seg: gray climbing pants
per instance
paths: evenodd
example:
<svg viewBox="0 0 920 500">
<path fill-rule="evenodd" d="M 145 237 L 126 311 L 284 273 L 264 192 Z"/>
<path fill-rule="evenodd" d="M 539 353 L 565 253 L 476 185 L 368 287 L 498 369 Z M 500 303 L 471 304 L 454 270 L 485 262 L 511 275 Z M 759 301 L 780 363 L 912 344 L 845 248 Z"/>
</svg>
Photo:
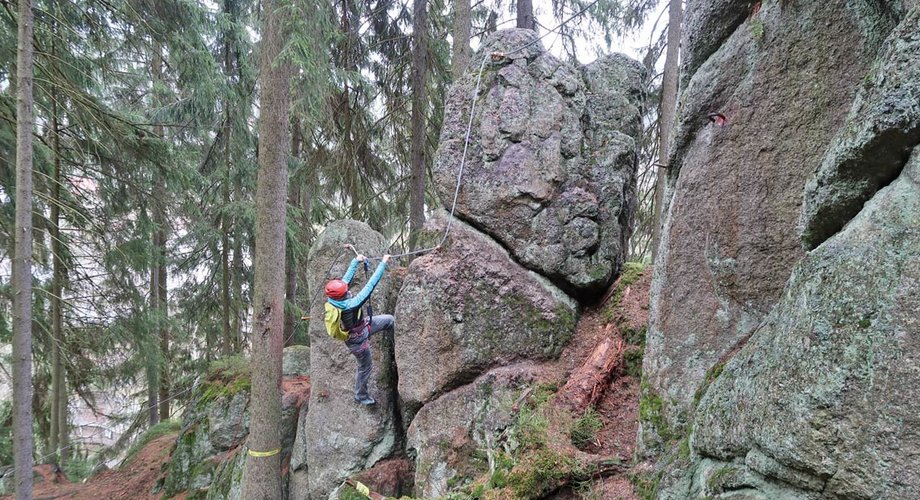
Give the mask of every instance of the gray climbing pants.
<svg viewBox="0 0 920 500">
<path fill-rule="evenodd" d="M 352 352 L 357 361 L 357 368 L 355 380 L 355 398 L 361 398 L 368 397 L 367 386 L 372 370 L 372 357 L 370 345 L 359 352 Z M 374 315 L 369 328 L 369 337 L 381 331 L 386 330 L 392 331 L 395 323 L 393 315 Z"/>
</svg>

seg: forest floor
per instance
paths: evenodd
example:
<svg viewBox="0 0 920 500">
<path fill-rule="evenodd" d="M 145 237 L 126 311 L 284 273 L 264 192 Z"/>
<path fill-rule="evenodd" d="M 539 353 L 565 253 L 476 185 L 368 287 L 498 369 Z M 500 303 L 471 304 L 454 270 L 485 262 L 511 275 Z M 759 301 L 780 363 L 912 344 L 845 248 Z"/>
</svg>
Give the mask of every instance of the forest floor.
<svg viewBox="0 0 920 500">
<path fill-rule="evenodd" d="M 651 266 L 640 271 L 624 272 L 623 278 L 615 284 L 601 304 L 584 312 L 577 326 L 575 336 L 560 358 L 554 372 L 566 380 L 585 363 L 595 347 L 606 338 L 621 338 L 625 345 L 625 354 L 621 364 L 614 369 L 614 374 L 594 407 L 601 424 L 600 428 L 582 449 L 588 455 L 598 457 L 617 457 L 625 464 L 632 464 L 639 424 L 640 381 L 642 356 L 645 344 L 645 335 L 649 318 L 649 302 L 652 273 Z M 638 499 L 629 477 L 633 471 L 628 469 L 577 487 L 562 488 L 553 498 L 562 499 L 576 498 L 601 499 Z M 560 409 L 565 406 L 564 398 L 556 397 L 549 402 Z M 568 433 L 568 429 L 558 429 L 562 433 Z"/>
<path fill-rule="evenodd" d="M 163 495 L 153 493 L 154 487 L 165 473 L 164 466 L 169 459 L 177 438 L 177 433 L 164 435 L 152 440 L 144 446 L 122 467 L 105 471 L 95 475 L 81 483 L 70 482 L 54 465 L 44 464 L 36 466 L 34 470 L 34 479 L 33 496 L 35 500 L 65 499 L 70 500 L 100 500 L 159 499 Z"/>
</svg>

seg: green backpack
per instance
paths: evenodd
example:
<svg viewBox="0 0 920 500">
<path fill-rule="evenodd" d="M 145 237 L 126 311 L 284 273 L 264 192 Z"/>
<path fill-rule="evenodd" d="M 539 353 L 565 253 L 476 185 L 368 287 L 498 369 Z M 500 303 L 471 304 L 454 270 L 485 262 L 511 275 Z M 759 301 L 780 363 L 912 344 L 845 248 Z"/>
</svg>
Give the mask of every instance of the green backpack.
<svg viewBox="0 0 920 500">
<path fill-rule="evenodd" d="M 331 337 L 337 340 L 343 341 L 347 340 L 349 336 L 349 332 L 342 327 L 341 318 L 342 310 L 336 307 L 327 301 L 325 305 L 324 321 L 327 333 Z"/>
</svg>

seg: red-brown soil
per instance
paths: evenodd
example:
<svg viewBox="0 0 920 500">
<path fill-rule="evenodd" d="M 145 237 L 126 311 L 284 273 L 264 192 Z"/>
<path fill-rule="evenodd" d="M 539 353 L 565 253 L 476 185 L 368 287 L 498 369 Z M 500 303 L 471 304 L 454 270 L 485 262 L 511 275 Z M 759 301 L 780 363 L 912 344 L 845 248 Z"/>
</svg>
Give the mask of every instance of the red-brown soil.
<svg viewBox="0 0 920 500">
<path fill-rule="evenodd" d="M 626 329 L 639 330 L 645 328 L 648 323 L 649 309 L 649 298 L 652 270 L 649 266 L 636 282 L 623 289 L 617 306 L 608 312 L 609 302 L 614 294 L 609 294 L 606 301 L 601 305 L 585 311 L 580 320 L 575 335 L 557 363 L 554 371 L 558 380 L 564 381 L 583 364 L 596 345 L 606 337 L 619 336 L 625 337 Z M 638 428 L 640 385 L 639 379 L 627 374 L 624 367 L 619 367 L 595 408 L 604 425 L 596 435 L 596 441 L 583 450 L 593 455 L 619 458 L 625 463 L 631 463 L 635 448 Z M 637 498 L 627 474 L 623 473 L 600 479 L 593 483 L 588 491 L 579 494 L 573 491 L 561 492 L 554 498 L 576 498 L 633 499 Z M 561 406 L 565 404 L 564 397 L 553 400 Z M 631 344 L 627 348 L 637 349 L 637 345 Z"/>
<path fill-rule="evenodd" d="M 65 499 L 72 500 L 95 500 L 160 499 L 162 495 L 153 493 L 154 486 L 163 476 L 163 465 L 168 461 L 176 440 L 177 434 L 170 434 L 154 439 L 144 447 L 124 466 L 119 469 L 105 471 L 90 478 L 84 483 L 71 483 L 59 472 L 55 472 L 56 467 L 49 464 L 38 465 L 34 469 L 35 476 L 33 494 L 35 500 Z"/>
<path fill-rule="evenodd" d="M 169 460 L 177 438 L 177 434 L 169 434 L 153 440 L 145 446 L 126 464 L 118 469 L 108 470 L 98 474 L 81 483 L 72 483 L 51 464 L 38 465 L 34 469 L 35 477 L 33 491 L 33 495 L 36 500 L 43 499 L 94 500 L 161 499 L 163 494 L 152 492 L 157 483 L 165 474 L 164 466 Z M 306 376 L 285 377 L 282 382 L 283 398 L 286 403 L 300 406 L 308 402 L 310 391 L 310 378 Z M 182 500 L 186 495 L 180 494 L 172 498 L 176 500 Z M 3 500 L 13 497 L 0 497 Z"/>
</svg>

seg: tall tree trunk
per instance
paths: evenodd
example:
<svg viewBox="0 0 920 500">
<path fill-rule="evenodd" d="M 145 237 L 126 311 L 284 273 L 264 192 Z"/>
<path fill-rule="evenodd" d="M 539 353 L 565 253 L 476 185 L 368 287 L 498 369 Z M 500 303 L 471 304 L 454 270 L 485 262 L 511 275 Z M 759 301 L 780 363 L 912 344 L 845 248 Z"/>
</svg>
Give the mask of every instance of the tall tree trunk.
<svg viewBox="0 0 920 500">
<path fill-rule="evenodd" d="M 17 67 L 16 173 L 14 250 L 11 275 L 13 297 L 12 301 L 13 331 L 12 359 L 13 367 L 13 416 L 14 486 L 17 499 L 32 499 L 32 477 L 33 455 L 32 425 L 32 375 L 31 371 L 32 339 L 32 287 L 31 283 L 32 235 L 32 171 L 33 161 L 32 140 L 33 118 L 33 16 L 31 0 L 19 0 Z"/>
<path fill-rule="evenodd" d="M 159 277 L 157 281 L 159 296 L 158 304 L 160 308 L 159 338 L 160 342 L 159 348 L 162 361 L 160 370 L 159 393 L 159 420 L 164 421 L 170 419 L 170 400 L 169 396 L 170 388 L 170 368 L 171 359 L 169 347 L 168 306 L 167 290 L 168 280 L 166 260 L 166 248 L 167 238 L 165 213 L 160 212 L 161 219 L 158 225 L 160 234 L 158 238 L 159 259 L 158 270 Z M 161 182 L 160 192 L 165 198 L 165 190 Z"/>
<path fill-rule="evenodd" d="M 284 43 L 283 19 L 278 0 L 263 0 L 264 27 L 261 50 L 260 78 L 261 86 L 259 133 L 259 169 L 257 178 L 256 213 L 255 283 L 253 302 L 253 324 L 251 360 L 252 374 L 251 406 L 252 410 L 251 427 L 247 441 L 248 453 L 243 477 L 242 498 L 257 500 L 282 498 L 280 458 L 281 379 L 284 309 L 284 266 L 278 264 L 285 259 L 285 224 L 288 177 L 287 173 L 290 94 L 290 68 L 287 62 L 278 58 Z"/>
<path fill-rule="evenodd" d="M 228 217 L 221 216 L 221 263 L 222 279 L 221 296 L 223 321 L 222 326 L 221 351 L 224 356 L 229 356 L 234 350 L 235 339 L 232 334 L 231 311 L 230 239 L 232 224 Z M 232 165 L 231 148 L 232 142 L 231 101 L 228 95 L 224 103 L 224 128 L 223 132 L 224 146 L 223 150 L 226 173 L 224 181 L 223 198 L 224 207 L 228 207 L 230 203 L 230 192 L 232 184 Z M 229 85 L 233 74 L 232 54 L 230 38 L 230 30 L 223 32 L 223 67 L 224 77 Z M 223 13 L 235 21 L 231 6 L 230 0 L 224 0 L 223 5 Z"/>
<path fill-rule="evenodd" d="M 230 230 L 229 223 L 226 217 L 222 217 L 221 222 L 221 260 L 222 282 L 221 286 L 222 322 L 223 334 L 221 340 L 221 353 L 225 356 L 229 355 L 233 352 L 234 337 L 231 333 L 231 306 L 230 283 L 230 262 L 229 255 L 230 249 L 229 232 Z M 225 206 L 229 204 L 229 186 L 225 186 L 224 197 Z"/>
<path fill-rule="evenodd" d="M 669 20 L 667 36 L 667 48 L 662 86 L 661 107 L 659 119 L 659 151 L 652 226 L 652 262 L 657 263 L 658 248 L 661 238 L 662 214 L 668 171 L 670 133 L 675 116 L 678 90 L 679 48 L 682 19 L 682 0 L 670 0 L 669 11 Z"/>
<path fill-rule="evenodd" d="M 454 5 L 453 32 L 452 67 L 452 75 L 455 81 L 460 77 L 467 68 L 470 58 L 471 52 L 470 43 L 471 21 L 471 11 L 470 0 L 455 0 Z"/>
<path fill-rule="evenodd" d="M 411 119 L 412 141 L 410 152 L 411 172 L 410 211 L 410 245 L 414 247 L 425 220 L 424 213 L 427 135 L 426 124 L 426 111 L 428 102 L 426 81 L 428 62 L 427 0 L 413 0 L 413 29 L 414 47 L 412 59 L 412 89 L 413 95 Z"/>
<path fill-rule="evenodd" d="M 158 405 L 159 363 L 159 356 L 147 355 L 146 360 L 147 398 L 148 422 L 151 427 L 157 424 L 159 420 Z M 150 335 L 149 342 L 145 343 L 145 349 L 155 350 L 157 344 L 151 340 L 158 330 L 156 325 L 159 320 L 157 316 L 159 295 L 159 287 L 158 283 L 159 275 L 155 262 L 151 258 L 149 299 L 150 303 Z M 154 232 L 152 256 L 155 258 L 156 232 Z"/>
<path fill-rule="evenodd" d="M 299 316 L 294 313 L 297 301 L 297 280 L 296 265 L 290 247 L 287 252 L 285 271 L 285 287 L 286 301 L 290 304 L 290 308 L 285 306 L 284 339 L 285 347 L 292 344 L 294 334 Z M 291 153 L 292 158 L 298 158 L 302 149 L 303 138 L 299 119 L 292 120 Z M 294 207 L 298 205 L 301 191 L 299 183 L 289 187 L 288 204 Z"/>
<path fill-rule="evenodd" d="M 244 272 L 242 256 L 242 252 L 243 244 L 241 236 L 238 234 L 233 243 L 233 257 L 231 263 L 231 276 L 237 278 L 231 282 L 233 293 L 233 297 L 234 301 L 232 333 L 233 351 L 237 353 L 242 352 L 244 343 L 243 332 L 243 325 L 245 310 L 239 306 L 243 303 L 243 290 Z M 235 195 L 235 199 L 240 199 L 240 190 L 236 190 Z"/>
<path fill-rule="evenodd" d="M 152 280 L 151 286 L 152 300 L 153 310 L 156 316 L 160 358 L 158 388 L 159 421 L 167 420 L 169 416 L 169 357 L 168 302 L 167 291 L 168 281 L 166 251 L 167 237 L 165 205 L 167 196 L 162 166 L 156 165 L 154 171 L 153 197 L 154 201 L 154 267 L 156 275 Z M 162 46 L 156 41 L 153 48 L 152 66 L 154 83 L 161 84 L 163 80 L 163 63 Z M 165 138 L 163 126 L 156 124 L 153 128 L 154 134 L 161 139 Z M 160 100 L 154 92 L 154 104 L 161 105 Z"/>
<path fill-rule="evenodd" d="M 533 9 L 532 0 L 517 0 L 517 22 L 516 27 L 525 29 L 536 30 L 536 24 Z"/>
<path fill-rule="evenodd" d="M 53 168 L 50 216 L 50 236 L 53 263 L 51 293 L 52 349 L 51 414 L 50 450 L 57 456 L 58 464 L 63 467 L 65 460 L 64 450 L 67 446 L 67 403 L 65 373 L 61 353 L 61 349 L 65 342 L 62 326 L 62 305 L 63 285 L 65 269 L 62 257 L 62 245 L 60 231 L 61 184 L 63 180 L 61 169 L 58 94 L 53 88 L 51 99 L 52 114 L 51 121 L 53 160 Z M 51 50 L 54 52 L 54 43 Z"/>
</svg>

